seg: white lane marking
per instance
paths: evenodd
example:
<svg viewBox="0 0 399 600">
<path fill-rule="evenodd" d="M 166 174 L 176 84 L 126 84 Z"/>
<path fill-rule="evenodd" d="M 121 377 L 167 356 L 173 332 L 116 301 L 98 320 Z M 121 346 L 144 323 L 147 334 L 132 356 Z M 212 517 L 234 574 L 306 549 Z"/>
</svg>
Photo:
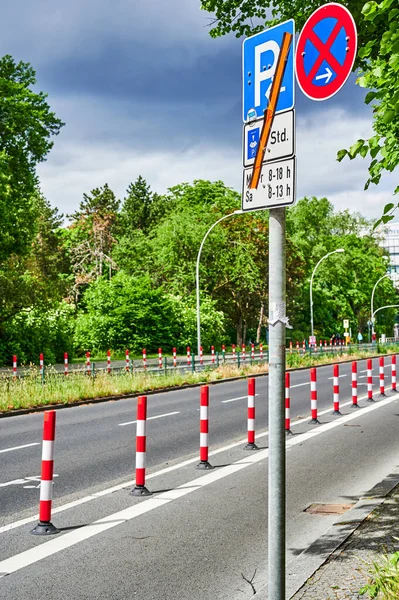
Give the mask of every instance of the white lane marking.
<svg viewBox="0 0 399 600">
<path fill-rule="evenodd" d="M 26 448 L 38 445 L 40 445 L 39 441 L 35 443 L 32 443 L 15 447 L 12 447 L 0 450 L 0 453 L 4 453 L 12 451 Z"/>
<path fill-rule="evenodd" d="M 290 386 L 291 390 L 293 388 L 304 386 L 306 385 L 310 385 L 310 382 L 304 382 L 304 383 L 293 385 Z"/>
<path fill-rule="evenodd" d="M 244 396 L 238 397 L 226 400 L 221 401 L 221 403 L 228 403 L 237 401 L 243 399 L 247 399 L 248 397 L 248 395 L 246 395 Z M 259 394 L 255 394 L 255 396 L 259 396 Z"/>
<path fill-rule="evenodd" d="M 14 485 L 18 485 L 29 484 L 33 482 L 36 482 L 40 484 L 36 486 L 26 485 L 24 485 L 24 488 L 36 487 L 40 487 L 41 476 L 39 475 L 35 475 L 37 476 L 28 476 L 24 478 L 17 479 L 10 481 L 2 483 L 0 483 L 0 488 Z M 53 474 L 54 479 L 55 478 L 59 476 L 58 474 Z"/>
<path fill-rule="evenodd" d="M 147 421 L 165 417 L 173 415 L 180 414 L 180 411 L 174 411 L 176 412 L 172 412 L 154 416 L 150 417 L 147 417 Z M 122 423 L 119 423 L 118 426 L 124 426 L 134 424 L 138 422 L 135 420 L 133 421 L 126 422 Z"/>
<path fill-rule="evenodd" d="M 133 479 L 84 497 L 66 504 L 52 508 L 52 515 L 71 509 L 96 499 L 116 492 L 135 485 L 135 480 Z M 167 474 L 171 472 L 198 462 L 198 457 L 196 457 L 146 475 L 146 480 Z M 0 527 L 0 534 L 34 522 L 39 519 L 39 515 L 36 514 L 31 517 L 19 520 Z M 209 452 L 209 456 L 214 456 L 218 454 L 232 449 L 247 443 L 247 438 L 245 438 Z M 291 428 L 298 425 L 309 423 L 310 416 L 291 422 Z M 371 406 L 378 407 L 388 404 L 388 399 L 384 399 Z M 322 416 L 326 414 L 331 414 L 331 407 L 323 411 L 318 411 L 318 417 Z M 256 434 L 256 440 L 268 436 L 268 431 Z M 352 400 L 340 403 L 340 408 L 352 405 Z M 356 415 L 363 414 L 368 407 L 360 407 L 363 409 L 355 413 Z M 358 397 L 358 402 L 367 399 L 367 394 Z M 396 395 L 389 398 L 389 402 L 395 400 L 399 390 Z M 339 423 L 343 417 L 339 417 L 334 423 Z M 297 437 L 301 440 L 303 434 Z"/>
<path fill-rule="evenodd" d="M 221 468 L 208 474 L 196 478 L 174 489 L 158 494 L 142 503 L 134 505 L 80 528 L 13 556 L 0 562 L 0 578 L 17 571 L 93 537 L 96 535 L 140 516 L 200 489 L 261 461 L 268 457 L 268 449 L 258 451 L 255 455 L 248 456 L 232 464 Z M 291 447 L 313 438 L 353 420 L 364 414 L 377 410 L 380 406 L 387 405 L 398 399 L 396 397 L 365 408 L 360 412 L 356 412 L 319 427 L 287 441 L 286 443 L 287 449 Z"/>
<path fill-rule="evenodd" d="M 338 378 L 347 377 L 347 374 L 343 374 L 338 376 L 340 377 Z M 334 377 L 330 377 L 327 379 L 332 380 L 334 379 Z"/>
</svg>

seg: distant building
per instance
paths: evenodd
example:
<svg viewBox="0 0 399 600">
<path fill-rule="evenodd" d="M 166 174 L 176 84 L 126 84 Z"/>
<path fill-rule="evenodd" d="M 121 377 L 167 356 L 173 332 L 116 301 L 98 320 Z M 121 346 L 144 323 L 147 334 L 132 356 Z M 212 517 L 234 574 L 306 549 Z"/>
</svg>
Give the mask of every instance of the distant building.
<svg viewBox="0 0 399 600">
<path fill-rule="evenodd" d="M 385 231 L 384 239 L 381 240 L 380 245 L 388 251 L 390 259 L 388 266 L 388 271 L 391 275 L 391 279 L 398 285 L 399 271 L 399 223 L 390 223 L 384 226 L 384 233 Z"/>
</svg>

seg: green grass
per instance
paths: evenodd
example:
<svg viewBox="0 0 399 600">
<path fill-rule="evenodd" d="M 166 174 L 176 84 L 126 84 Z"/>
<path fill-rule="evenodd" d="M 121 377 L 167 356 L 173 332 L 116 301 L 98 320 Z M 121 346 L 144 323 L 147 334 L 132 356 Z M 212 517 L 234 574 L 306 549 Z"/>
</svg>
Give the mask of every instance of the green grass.
<svg viewBox="0 0 399 600">
<path fill-rule="evenodd" d="M 181 373 L 168 370 L 167 374 L 142 372 L 127 373 L 123 371 L 109 375 L 104 372 L 99 372 L 93 377 L 82 374 L 70 373 L 67 377 L 62 374 L 58 374 L 50 367 L 45 370 L 45 383 L 42 383 L 38 368 L 31 367 L 28 374 L 24 377 L 13 380 L 10 373 L 0 378 L 0 412 L 50 405 L 65 404 L 101 397 L 128 395 L 134 395 L 148 391 L 184 385 L 210 382 L 232 377 L 266 373 L 269 366 L 264 362 L 255 362 L 251 365 L 248 359 L 245 365 L 241 362 L 240 369 L 235 362 L 222 364 L 217 368 L 208 367 L 199 373 Z M 350 359 L 360 359 L 370 357 L 370 353 L 353 349 L 337 354 L 329 353 L 306 355 L 287 352 L 287 368 L 309 367 L 319 364 L 331 364 Z M 384 353 L 398 351 L 396 346 L 383 347 Z"/>
<path fill-rule="evenodd" d="M 386 554 L 381 557 L 379 561 L 373 561 L 372 566 L 369 572 L 369 582 L 360 589 L 359 594 L 363 595 L 367 594 L 370 599 L 391 600 L 399 600 L 399 551 L 392 554 Z"/>
</svg>

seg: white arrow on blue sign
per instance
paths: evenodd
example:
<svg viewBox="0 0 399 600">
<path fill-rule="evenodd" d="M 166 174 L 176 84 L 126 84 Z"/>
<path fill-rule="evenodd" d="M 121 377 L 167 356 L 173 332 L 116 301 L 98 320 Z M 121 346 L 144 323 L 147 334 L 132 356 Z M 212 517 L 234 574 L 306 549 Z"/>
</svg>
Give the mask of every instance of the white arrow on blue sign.
<svg viewBox="0 0 399 600">
<path fill-rule="evenodd" d="M 268 29 L 244 40 L 243 45 L 243 122 L 262 116 L 268 105 L 271 86 L 277 63 L 284 32 L 292 33 L 294 41 L 295 29 L 294 20 L 290 20 Z M 294 108 L 294 44 L 292 44 L 289 52 L 288 59 L 277 104 L 276 113 Z"/>
</svg>

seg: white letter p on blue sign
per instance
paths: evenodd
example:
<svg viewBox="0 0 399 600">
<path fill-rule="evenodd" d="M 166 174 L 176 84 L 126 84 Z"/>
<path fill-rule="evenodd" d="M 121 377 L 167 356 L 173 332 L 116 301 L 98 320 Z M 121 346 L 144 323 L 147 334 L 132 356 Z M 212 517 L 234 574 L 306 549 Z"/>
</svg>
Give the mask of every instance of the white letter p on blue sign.
<svg viewBox="0 0 399 600">
<path fill-rule="evenodd" d="M 243 45 L 243 121 L 246 122 L 250 118 L 262 116 L 268 105 L 271 86 L 276 67 L 284 32 L 292 33 L 294 41 L 295 29 L 294 20 L 289 20 L 244 40 Z M 290 49 L 277 105 L 276 113 L 294 108 L 294 42 Z"/>
</svg>

